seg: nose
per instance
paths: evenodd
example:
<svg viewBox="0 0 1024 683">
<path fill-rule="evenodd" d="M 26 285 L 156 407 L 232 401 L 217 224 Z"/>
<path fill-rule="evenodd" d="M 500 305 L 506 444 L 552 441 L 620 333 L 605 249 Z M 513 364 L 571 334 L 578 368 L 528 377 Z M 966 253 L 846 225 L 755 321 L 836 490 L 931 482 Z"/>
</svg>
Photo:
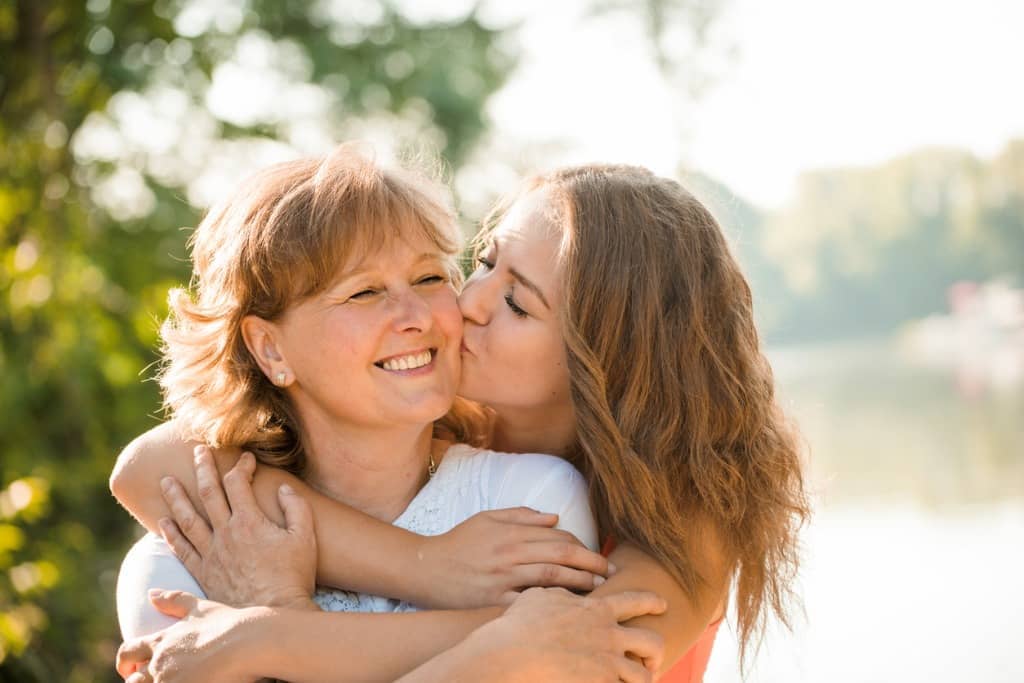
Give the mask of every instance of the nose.
<svg viewBox="0 0 1024 683">
<path fill-rule="evenodd" d="M 432 327 L 433 315 L 430 304 L 418 292 L 410 288 L 391 298 L 394 312 L 393 326 L 397 332 L 414 331 L 424 332 Z"/>
<path fill-rule="evenodd" d="M 492 288 L 488 274 L 477 272 L 467 280 L 458 298 L 458 305 L 465 320 L 480 325 L 486 325 L 490 317 L 493 307 L 490 301 Z"/>
</svg>

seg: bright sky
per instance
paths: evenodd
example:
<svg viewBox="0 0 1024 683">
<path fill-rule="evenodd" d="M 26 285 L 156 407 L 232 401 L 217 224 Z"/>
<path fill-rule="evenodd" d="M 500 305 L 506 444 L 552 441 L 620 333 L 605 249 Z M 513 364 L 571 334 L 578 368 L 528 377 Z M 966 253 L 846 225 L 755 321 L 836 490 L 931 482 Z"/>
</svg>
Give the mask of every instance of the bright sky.
<svg viewBox="0 0 1024 683">
<path fill-rule="evenodd" d="M 815 168 L 879 163 L 925 145 L 955 145 L 989 158 L 1014 137 L 1024 137 L 1024 39 L 1024 0 L 728 0 L 712 41 L 714 86 L 697 102 L 684 97 L 684 84 L 668 81 L 657 71 L 640 23 L 616 14 L 583 20 L 584 9 L 598 4 L 597 0 L 487 0 L 481 7 L 483 19 L 500 27 L 520 23 L 509 39 L 522 46 L 519 66 L 488 106 L 493 128 L 474 159 L 455 179 L 465 208 L 511 188 L 519 171 L 590 161 L 637 163 L 669 176 L 684 166 L 724 181 L 735 193 L 769 209 L 786 202 L 800 173 Z M 323 125 L 328 103 L 321 90 L 305 85 L 305 60 L 287 45 L 251 34 L 241 41 L 235 61 L 219 66 L 205 104 L 220 118 L 245 126 L 255 116 L 284 122 L 287 142 L 254 145 L 217 139 L 210 115 L 189 111 L 183 94 L 163 88 L 146 94 L 120 93 L 108 108 L 115 121 L 95 119 L 73 143 L 80 158 L 117 159 L 136 147 L 155 153 L 149 172 L 172 184 L 189 183 L 189 201 L 205 206 L 253 168 L 301 153 L 324 151 L 336 141 Z M 130 162 L 98 191 L 98 200 L 123 219 L 146 215 L 155 200 Z M 211 22 L 238 20 L 237 0 L 194 0 L 179 28 L 198 31 Z M 414 20 L 458 19 L 479 0 L 396 0 Z M 384 146 L 396 139 L 424 140 L 427 121 L 384 121 L 382 126 L 345 132 Z M 332 0 L 343 16 L 371 21 L 381 8 L 372 0 Z M 725 60 L 722 46 L 735 48 L 735 57 Z M 182 149 L 170 164 L 166 150 Z"/>
<path fill-rule="evenodd" d="M 796 176 L 804 170 L 826 166 L 876 163 L 925 145 L 956 145 L 990 157 L 1014 136 L 1024 136 L 1024 39 L 1024 1 L 1003 0 L 732 0 L 718 28 L 723 40 L 737 48 L 737 54 L 710 92 L 693 105 L 676 95 L 647 60 L 642 35 L 619 20 L 579 21 L 580 1 L 523 0 L 512 9 L 490 10 L 525 19 L 520 34 L 524 50 L 521 67 L 493 101 L 491 113 L 497 127 L 496 137 L 541 142 L 560 140 L 566 144 L 552 159 L 553 163 L 591 160 L 639 162 L 663 173 L 673 173 L 680 160 L 727 183 L 735 192 L 765 206 L 779 205 L 789 196 Z"/>
</svg>

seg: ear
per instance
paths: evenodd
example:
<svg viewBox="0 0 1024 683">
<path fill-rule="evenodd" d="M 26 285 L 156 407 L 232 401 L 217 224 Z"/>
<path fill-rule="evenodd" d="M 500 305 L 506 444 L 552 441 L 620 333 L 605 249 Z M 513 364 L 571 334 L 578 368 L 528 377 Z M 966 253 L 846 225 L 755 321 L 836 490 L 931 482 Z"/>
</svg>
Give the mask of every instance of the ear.
<svg viewBox="0 0 1024 683">
<path fill-rule="evenodd" d="M 241 321 L 241 331 L 246 345 L 250 353 L 264 374 L 275 384 L 281 384 L 274 379 L 282 372 L 291 374 L 287 363 L 280 350 L 278 341 L 280 337 L 280 332 L 277 326 L 271 322 L 254 315 L 248 315 Z"/>
</svg>

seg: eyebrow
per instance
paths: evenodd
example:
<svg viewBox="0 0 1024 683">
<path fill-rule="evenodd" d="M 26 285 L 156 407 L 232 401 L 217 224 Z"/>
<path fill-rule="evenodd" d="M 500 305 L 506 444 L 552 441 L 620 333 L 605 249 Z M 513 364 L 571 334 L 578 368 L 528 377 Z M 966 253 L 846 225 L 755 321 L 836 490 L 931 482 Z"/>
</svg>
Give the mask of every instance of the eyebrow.
<svg viewBox="0 0 1024 683">
<path fill-rule="evenodd" d="M 513 268 L 509 268 L 510 273 L 514 279 L 537 296 L 546 308 L 550 309 L 550 305 L 539 287 L 516 270 Z"/>
<path fill-rule="evenodd" d="M 336 283 L 341 283 L 352 278 L 362 275 L 373 270 L 373 268 L 360 267 L 341 273 L 335 280 Z M 439 254 L 432 252 L 424 252 L 419 255 L 413 263 L 415 267 L 426 261 L 434 260 L 438 261 L 442 260 Z"/>
</svg>

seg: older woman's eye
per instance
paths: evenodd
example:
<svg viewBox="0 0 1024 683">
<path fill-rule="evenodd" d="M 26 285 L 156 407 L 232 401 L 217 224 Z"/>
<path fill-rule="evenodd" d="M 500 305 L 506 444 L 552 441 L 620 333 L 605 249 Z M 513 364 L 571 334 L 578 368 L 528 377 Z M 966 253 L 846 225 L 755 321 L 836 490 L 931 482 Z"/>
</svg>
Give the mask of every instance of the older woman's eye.
<svg viewBox="0 0 1024 683">
<path fill-rule="evenodd" d="M 434 274 L 432 275 L 426 276 L 416 281 L 416 284 L 437 284 L 447 282 L 448 278 L 441 275 Z"/>
<path fill-rule="evenodd" d="M 350 300 L 355 300 L 366 299 L 378 293 L 378 290 L 372 289 L 366 289 L 358 292 L 354 294 L 349 297 Z"/>
</svg>

